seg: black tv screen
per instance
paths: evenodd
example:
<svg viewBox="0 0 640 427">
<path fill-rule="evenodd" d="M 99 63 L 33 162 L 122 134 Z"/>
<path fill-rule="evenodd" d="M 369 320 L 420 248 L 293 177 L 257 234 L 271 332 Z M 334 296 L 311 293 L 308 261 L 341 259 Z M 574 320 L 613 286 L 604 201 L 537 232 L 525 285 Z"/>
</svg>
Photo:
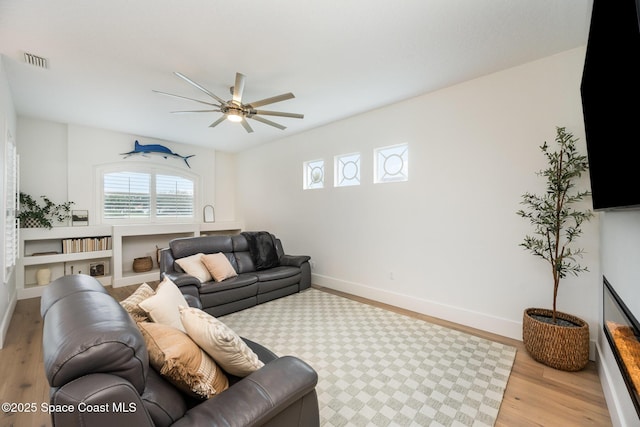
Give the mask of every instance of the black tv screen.
<svg viewBox="0 0 640 427">
<path fill-rule="evenodd" d="M 592 191 L 593 209 L 600 210 L 627 207 L 640 207 L 640 110 L 639 106 L 640 100 L 640 0 L 594 0 L 581 87 L 582 102 Z"/>
</svg>

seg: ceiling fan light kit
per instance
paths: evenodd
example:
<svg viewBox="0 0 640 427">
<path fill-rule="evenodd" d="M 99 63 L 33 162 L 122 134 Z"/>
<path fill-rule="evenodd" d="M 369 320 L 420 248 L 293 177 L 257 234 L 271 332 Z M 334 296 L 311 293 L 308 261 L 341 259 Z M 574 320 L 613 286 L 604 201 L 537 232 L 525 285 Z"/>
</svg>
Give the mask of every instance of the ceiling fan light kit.
<svg viewBox="0 0 640 427">
<path fill-rule="evenodd" d="M 227 114 L 227 119 L 232 122 L 241 122 L 243 119 L 242 114 L 236 111 L 229 111 Z"/>
<path fill-rule="evenodd" d="M 179 72 L 175 72 L 174 74 L 212 98 L 217 103 L 204 101 L 180 95 L 154 90 L 154 92 L 165 95 L 197 102 L 215 108 L 211 109 L 172 111 L 172 113 L 204 113 L 219 112 L 223 114 L 221 117 L 209 125 L 209 127 L 215 127 L 226 119 L 232 122 L 240 122 L 247 132 L 251 133 L 253 130 L 246 119 L 251 119 L 282 130 L 286 129 L 285 126 L 264 118 L 263 115 L 303 119 L 304 114 L 262 110 L 255 109 L 259 107 L 291 99 L 296 97 L 291 92 L 244 104 L 242 103 L 242 99 L 246 80 L 246 76 L 240 73 L 236 73 L 235 84 L 230 88 L 232 99 L 226 101 L 216 95 L 201 85 Z"/>
</svg>

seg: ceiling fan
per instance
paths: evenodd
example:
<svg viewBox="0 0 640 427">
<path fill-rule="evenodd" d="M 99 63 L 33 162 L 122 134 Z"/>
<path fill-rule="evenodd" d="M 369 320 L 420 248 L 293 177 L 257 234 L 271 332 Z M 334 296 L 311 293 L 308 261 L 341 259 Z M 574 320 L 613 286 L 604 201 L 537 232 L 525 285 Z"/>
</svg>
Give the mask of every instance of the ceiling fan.
<svg viewBox="0 0 640 427">
<path fill-rule="evenodd" d="M 240 122 L 247 132 L 251 133 L 253 130 L 246 119 L 252 119 L 277 128 L 283 130 L 287 128 L 261 116 L 276 116 L 301 119 L 305 116 L 302 114 L 263 110 L 257 110 L 258 107 L 275 103 L 290 99 L 295 97 L 291 92 L 244 104 L 242 102 L 246 76 L 240 73 L 236 73 L 235 84 L 230 89 L 232 99 L 227 101 L 224 100 L 207 89 L 179 72 L 173 73 L 187 82 L 214 99 L 217 103 L 209 102 L 170 93 L 154 90 L 154 92 L 173 97 L 190 100 L 213 107 L 215 109 L 196 110 L 174 111 L 171 113 L 202 113 L 219 112 L 224 114 L 208 127 L 214 127 L 221 123 L 226 119 L 233 122 Z"/>
</svg>

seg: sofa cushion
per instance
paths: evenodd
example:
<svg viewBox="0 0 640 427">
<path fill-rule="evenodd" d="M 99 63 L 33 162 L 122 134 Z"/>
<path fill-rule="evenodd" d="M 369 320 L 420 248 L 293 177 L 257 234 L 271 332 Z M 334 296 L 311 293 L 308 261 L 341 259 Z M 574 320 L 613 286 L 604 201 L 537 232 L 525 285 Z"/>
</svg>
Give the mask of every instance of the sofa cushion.
<svg viewBox="0 0 640 427">
<path fill-rule="evenodd" d="M 298 273 L 298 275 L 275 280 L 266 281 L 262 282 L 258 282 L 258 303 L 262 303 L 266 300 L 261 297 L 265 294 L 270 293 L 276 291 L 282 291 L 281 296 L 287 295 L 291 293 L 289 288 L 293 287 L 294 290 L 293 293 L 299 291 L 299 287 L 298 285 L 301 277 Z"/>
<path fill-rule="evenodd" d="M 234 266 L 239 274 L 246 273 L 252 273 L 256 271 L 256 267 L 250 254 L 248 251 L 242 251 L 238 252 L 234 252 L 234 257 L 236 265 Z"/>
<path fill-rule="evenodd" d="M 195 277 L 202 283 L 210 281 L 213 279 L 209 271 L 202 261 L 202 257 L 203 253 L 198 253 L 193 255 L 186 257 L 178 259 L 177 258 L 175 262 L 188 274 Z"/>
<path fill-rule="evenodd" d="M 248 286 L 258 282 L 258 277 L 252 273 L 247 273 L 243 274 L 240 274 L 232 278 L 227 279 L 222 282 L 210 282 L 203 284 L 199 289 L 199 294 L 215 293 Z M 253 291 L 254 296 L 257 291 Z"/>
<path fill-rule="evenodd" d="M 180 310 L 182 322 L 189 336 L 227 372 L 238 377 L 244 377 L 265 365 L 239 336 L 223 323 L 207 313 L 193 308 L 185 308 Z"/>
<path fill-rule="evenodd" d="M 148 321 L 150 320 L 145 310 L 139 307 L 139 303 L 152 296 L 155 295 L 155 291 L 146 283 L 143 283 L 128 297 L 120 303 L 131 316 L 135 322 Z"/>
<path fill-rule="evenodd" d="M 221 371 L 213 360 L 194 342 L 184 333 L 172 327 L 156 323 L 142 322 L 138 324 L 147 345 L 151 365 L 170 382 L 183 391 L 196 397 L 209 398 L 227 389 L 229 385 L 226 375 Z"/>
<path fill-rule="evenodd" d="M 187 406 L 184 395 L 178 389 L 165 379 L 154 369 L 149 369 L 146 381 L 146 386 L 144 391 L 141 396 L 144 406 L 151 417 L 156 427 L 167 427 L 174 423 L 182 417 L 187 410 Z"/>
<path fill-rule="evenodd" d="M 279 266 L 265 270 L 258 271 L 254 273 L 258 278 L 258 282 L 263 282 L 276 280 L 288 278 L 298 276 L 300 275 L 300 269 L 295 267 L 285 266 Z"/>
<path fill-rule="evenodd" d="M 202 262 L 213 278 L 216 282 L 220 282 L 238 275 L 226 256 L 222 253 L 218 253 L 214 254 L 208 254 L 201 257 Z"/>
<path fill-rule="evenodd" d="M 180 320 L 179 306 L 185 307 L 189 305 L 180 291 L 174 283 L 166 277 L 158 286 L 156 290 L 156 294 L 140 302 L 139 305 L 149 316 L 155 322 L 171 326 L 184 332 L 185 331 Z"/>
<path fill-rule="evenodd" d="M 199 253 L 203 253 L 207 254 L 220 252 L 227 253 L 233 252 L 232 236 L 224 235 L 213 235 L 211 236 L 187 237 L 174 239 L 169 242 L 169 245 L 174 258 L 175 259 L 183 258 L 189 256 Z"/>
</svg>

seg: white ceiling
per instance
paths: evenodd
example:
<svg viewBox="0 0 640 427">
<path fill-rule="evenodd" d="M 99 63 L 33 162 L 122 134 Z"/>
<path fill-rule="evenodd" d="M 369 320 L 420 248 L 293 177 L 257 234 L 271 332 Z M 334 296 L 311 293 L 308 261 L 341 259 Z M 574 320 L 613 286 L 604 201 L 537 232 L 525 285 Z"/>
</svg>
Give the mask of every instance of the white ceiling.
<svg viewBox="0 0 640 427">
<path fill-rule="evenodd" d="M 17 114 L 60 122 L 86 125 L 172 141 L 203 145 L 226 151 L 238 151 L 418 95 L 586 44 L 592 0 L 273 0 L 251 1 L 211 0 L 0 0 L 0 46 Z M 255 132 L 248 135 L 239 123 L 224 122 L 214 129 L 207 126 L 218 118 L 220 113 L 170 114 L 173 110 L 202 108 L 198 103 L 155 94 L 153 89 L 204 100 L 208 97 L 173 74 L 177 70 L 223 98 L 230 99 L 229 89 L 238 70 L 247 76 L 243 101 L 252 101 L 292 91 L 297 98 L 274 104 L 265 109 L 306 114 L 304 119 L 269 118 L 288 127 L 284 131 L 250 120 Z M 24 51 L 48 58 L 49 70 L 38 69 L 23 62 Z"/>
</svg>

